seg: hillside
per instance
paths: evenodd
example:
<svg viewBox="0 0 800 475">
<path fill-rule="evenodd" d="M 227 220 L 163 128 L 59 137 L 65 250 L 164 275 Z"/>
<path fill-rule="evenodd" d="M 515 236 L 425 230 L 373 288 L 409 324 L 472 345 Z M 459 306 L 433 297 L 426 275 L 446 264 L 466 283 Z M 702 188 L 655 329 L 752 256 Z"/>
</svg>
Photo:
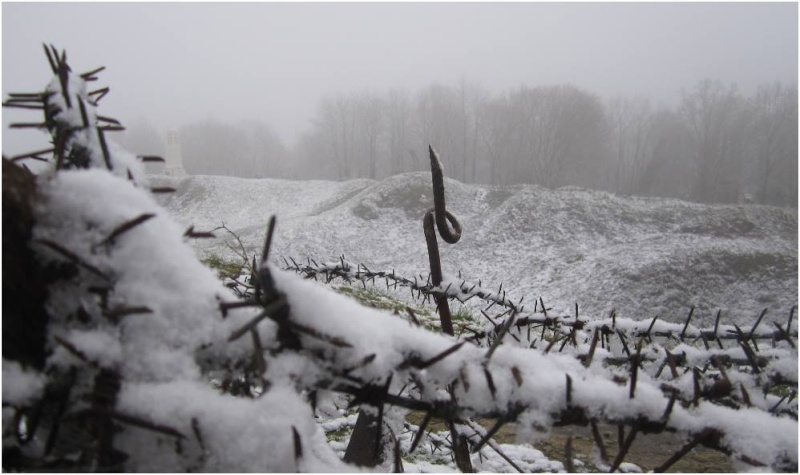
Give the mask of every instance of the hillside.
<svg viewBox="0 0 800 475">
<path fill-rule="evenodd" d="M 769 307 L 768 316 L 784 323 L 798 296 L 797 210 L 751 205 L 702 205 L 675 200 L 621 197 L 607 193 L 571 188 L 549 190 L 535 186 L 497 187 L 446 181 L 448 209 L 458 217 L 464 230 L 461 241 L 455 245 L 441 244 L 443 270 L 495 289 L 502 282 L 513 301 L 525 295 L 527 302 L 540 296 L 559 313 L 572 313 L 577 301 L 584 316 L 606 317 L 613 307 L 623 316 L 639 319 L 657 315 L 666 320 L 683 321 L 691 305 L 697 306 L 694 323 L 710 322 L 717 309 L 723 309 L 723 323 L 751 322 L 764 307 Z M 392 177 L 382 181 L 354 180 L 345 182 L 299 181 L 202 176 L 178 177 L 150 176 L 155 185 L 175 187 L 177 192 L 158 199 L 180 222 L 204 231 L 224 224 L 238 234 L 251 253 L 261 247 L 269 216 L 278 214 L 277 236 L 273 243 L 273 258 L 330 260 L 344 254 L 349 261 L 410 276 L 429 271 L 422 227 L 422 215 L 433 204 L 429 173 L 411 173 Z M 231 237 L 222 231 L 219 239 L 194 241 L 199 252 L 235 257 L 223 244 Z"/>
</svg>

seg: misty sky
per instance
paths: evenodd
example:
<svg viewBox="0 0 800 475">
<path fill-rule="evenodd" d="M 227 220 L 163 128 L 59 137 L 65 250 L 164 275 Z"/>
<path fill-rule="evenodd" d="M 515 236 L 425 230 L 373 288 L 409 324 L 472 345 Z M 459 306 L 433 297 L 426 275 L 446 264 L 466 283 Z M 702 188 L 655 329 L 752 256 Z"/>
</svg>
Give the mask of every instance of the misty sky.
<svg viewBox="0 0 800 475">
<path fill-rule="evenodd" d="M 127 3 L 85 4 L 2 3 L 2 92 L 33 92 L 44 87 L 51 75 L 41 45 L 44 41 L 66 49 L 73 69 L 81 73 L 102 65 L 107 67 L 98 84 L 111 86 L 111 94 L 102 100 L 100 112 L 129 123 L 144 117 L 160 130 L 210 118 L 233 122 L 243 119 L 262 119 L 290 143 L 308 126 L 319 99 L 327 93 L 403 88 L 412 91 L 436 82 L 455 86 L 462 77 L 480 83 L 494 93 L 518 86 L 572 83 L 604 97 L 619 93 L 647 96 L 672 106 L 679 100 L 681 87 L 690 87 L 703 77 L 737 83 L 742 91 L 751 92 L 757 84 L 774 81 L 796 82 L 798 69 L 798 16 L 796 3 L 712 4 L 682 3 L 632 4 L 573 3 L 323 4 L 302 3 L 182 4 Z M 14 154 L 21 132 L 5 130 L 9 121 L 32 118 L 16 110 L 3 110 L 4 153 Z"/>
</svg>

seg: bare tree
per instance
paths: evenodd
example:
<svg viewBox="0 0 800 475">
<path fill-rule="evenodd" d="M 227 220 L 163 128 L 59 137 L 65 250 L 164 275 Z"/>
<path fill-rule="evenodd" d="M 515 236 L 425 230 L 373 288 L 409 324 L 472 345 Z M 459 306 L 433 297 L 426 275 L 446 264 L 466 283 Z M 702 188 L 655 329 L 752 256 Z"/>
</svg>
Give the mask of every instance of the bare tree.
<svg viewBox="0 0 800 475">
<path fill-rule="evenodd" d="M 410 116 L 409 111 L 409 102 L 408 95 L 405 91 L 393 90 L 388 92 L 387 107 L 387 116 L 388 150 L 391 174 L 397 174 L 412 169 L 405 164 L 409 143 L 409 120 Z"/>
<path fill-rule="evenodd" d="M 796 203 L 797 182 L 791 178 L 797 176 L 797 141 L 798 107 L 797 87 L 784 85 L 778 82 L 771 85 L 762 85 L 758 90 L 753 100 L 754 120 L 753 126 L 755 155 L 757 166 L 758 201 L 762 203 L 777 204 L 787 204 Z"/>
<path fill-rule="evenodd" d="M 360 143 L 357 145 L 359 152 L 358 163 L 366 165 L 369 179 L 377 179 L 377 167 L 380 141 L 384 132 L 384 100 L 374 93 L 366 93 L 354 98 L 352 102 L 355 124 L 355 133 Z"/>
<path fill-rule="evenodd" d="M 702 202 L 733 202 L 737 200 L 741 186 L 741 170 L 745 141 L 746 116 L 744 112 L 744 102 L 734 86 L 725 87 L 721 82 L 706 79 L 698 83 L 691 92 L 683 92 L 680 110 L 693 135 L 697 171 L 694 182 L 693 198 Z"/>
<path fill-rule="evenodd" d="M 651 154 L 651 127 L 652 113 L 649 101 L 643 98 L 631 98 L 619 96 L 609 101 L 607 108 L 609 120 L 610 139 L 615 161 L 612 189 L 617 193 L 629 194 L 633 193 L 639 180 L 647 160 Z"/>
</svg>

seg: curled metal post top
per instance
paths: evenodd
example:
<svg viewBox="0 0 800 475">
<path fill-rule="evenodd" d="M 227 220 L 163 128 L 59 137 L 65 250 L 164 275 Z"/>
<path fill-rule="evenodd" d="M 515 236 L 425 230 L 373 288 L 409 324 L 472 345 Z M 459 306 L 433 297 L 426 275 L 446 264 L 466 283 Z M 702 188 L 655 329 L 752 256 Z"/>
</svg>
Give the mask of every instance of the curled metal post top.
<svg viewBox="0 0 800 475">
<path fill-rule="evenodd" d="M 444 179 L 442 166 L 438 155 L 434 149 L 429 144 L 429 149 L 433 187 L 434 203 L 434 210 L 436 226 L 442 239 L 451 244 L 457 243 L 461 237 L 461 226 L 456 217 L 446 210 L 444 186 Z M 448 226 L 447 221 L 449 221 L 452 229 Z"/>
</svg>

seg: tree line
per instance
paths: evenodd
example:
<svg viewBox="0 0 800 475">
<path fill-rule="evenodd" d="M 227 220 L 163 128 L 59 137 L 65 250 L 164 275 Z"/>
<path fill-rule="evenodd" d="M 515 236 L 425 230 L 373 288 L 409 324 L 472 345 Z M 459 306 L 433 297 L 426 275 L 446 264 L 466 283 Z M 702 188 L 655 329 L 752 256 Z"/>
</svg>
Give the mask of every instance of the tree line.
<svg viewBox="0 0 800 475">
<path fill-rule="evenodd" d="M 342 180 L 361 177 L 379 179 L 399 173 L 428 170 L 425 148 L 430 143 L 442 156 L 447 176 L 466 182 L 506 185 L 526 183 L 549 187 L 578 186 L 628 195 L 672 197 L 707 203 L 753 202 L 784 206 L 797 206 L 798 110 L 797 86 L 778 82 L 760 86 L 753 94 L 744 95 L 733 85 L 706 79 L 681 92 L 681 99 L 675 107 L 655 106 L 648 98 L 619 96 L 605 100 L 575 85 L 522 86 L 500 93 L 491 93 L 479 84 L 464 80 L 453 86 L 434 84 L 415 92 L 393 89 L 384 93 L 366 92 L 331 95 L 322 99 L 309 128 L 291 149 L 266 125 L 257 121 L 234 125 L 211 121 L 198 122 L 180 129 L 185 167 L 188 173 L 281 178 Z"/>
</svg>

